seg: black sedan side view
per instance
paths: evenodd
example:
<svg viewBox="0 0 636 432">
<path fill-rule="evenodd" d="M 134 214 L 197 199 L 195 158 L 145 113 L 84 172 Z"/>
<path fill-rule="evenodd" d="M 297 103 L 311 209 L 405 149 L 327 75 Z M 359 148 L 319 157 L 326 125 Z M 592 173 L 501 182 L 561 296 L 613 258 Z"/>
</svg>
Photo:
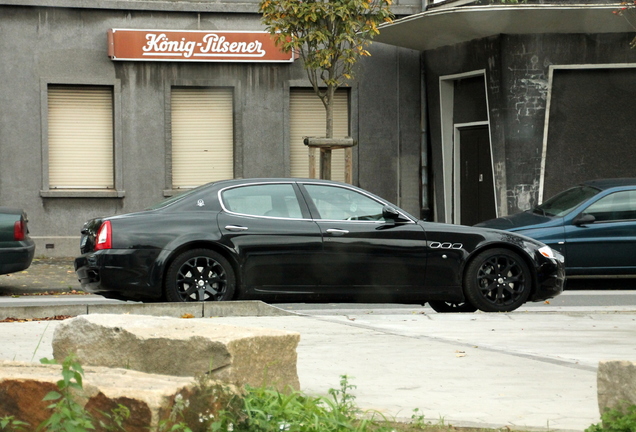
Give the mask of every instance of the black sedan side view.
<svg viewBox="0 0 636 432">
<path fill-rule="evenodd" d="M 563 256 L 546 245 L 530 238 L 503 231 L 421 221 L 377 196 L 351 185 L 312 179 L 243 179 L 211 183 L 173 197 L 146 211 L 90 220 L 82 227 L 81 254 L 75 261 L 75 269 L 84 290 L 112 298 L 172 301 L 222 301 L 236 299 L 258 299 L 275 302 L 286 301 L 317 302 L 339 301 L 423 304 L 427 302 L 438 312 L 476 311 L 497 312 L 513 311 L 526 302 L 547 300 L 562 292 L 564 281 Z"/>
</svg>

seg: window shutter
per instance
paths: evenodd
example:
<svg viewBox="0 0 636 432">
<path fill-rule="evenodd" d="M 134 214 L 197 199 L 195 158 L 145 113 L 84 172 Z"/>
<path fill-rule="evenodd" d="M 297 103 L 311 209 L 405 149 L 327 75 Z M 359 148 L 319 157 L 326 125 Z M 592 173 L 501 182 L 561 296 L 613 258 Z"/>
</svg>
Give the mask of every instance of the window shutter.
<svg viewBox="0 0 636 432">
<path fill-rule="evenodd" d="M 321 101 L 312 89 L 292 89 L 290 93 L 290 135 L 291 173 L 292 177 L 309 177 L 308 158 L 308 147 L 303 144 L 303 136 L 325 137 L 326 127 L 326 114 L 324 106 Z M 334 138 L 342 138 L 349 135 L 348 93 L 344 88 L 336 91 L 334 102 Z M 332 150 L 332 180 L 345 181 L 345 149 Z M 320 173 L 319 162 L 319 150 L 316 150 L 316 174 Z"/>
<path fill-rule="evenodd" d="M 57 86 L 48 86 L 48 121 L 49 185 L 50 189 L 61 188 L 109 189 L 114 188 L 113 151 L 113 90 L 109 87 Z"/>
<path fill-rule="evenodd" d="M 233 89 L 219 88 L 174 88 L 171 95 L 172 121 L 172 188 L 191 188 L 209 182 L 234 178 L 233 133 Z"/>
</svg>

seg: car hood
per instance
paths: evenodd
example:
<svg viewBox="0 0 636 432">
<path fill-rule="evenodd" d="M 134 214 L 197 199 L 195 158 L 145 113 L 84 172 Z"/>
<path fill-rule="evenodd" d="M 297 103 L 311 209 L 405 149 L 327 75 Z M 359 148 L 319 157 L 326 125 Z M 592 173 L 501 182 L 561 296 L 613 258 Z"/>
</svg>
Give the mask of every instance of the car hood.
<svg viewBox="0 0 636 432">
<path fill-rule="evenodd" d="M 489 220 L 476 224 L 477 227 L 484 227 L 505 230 L 515 230 L 530 227 L 537 227 L 548 223 L 554 220 L 554 218 L 534 213 L 530 211 L 526 211 L 524 212 Z"/>
</svg>

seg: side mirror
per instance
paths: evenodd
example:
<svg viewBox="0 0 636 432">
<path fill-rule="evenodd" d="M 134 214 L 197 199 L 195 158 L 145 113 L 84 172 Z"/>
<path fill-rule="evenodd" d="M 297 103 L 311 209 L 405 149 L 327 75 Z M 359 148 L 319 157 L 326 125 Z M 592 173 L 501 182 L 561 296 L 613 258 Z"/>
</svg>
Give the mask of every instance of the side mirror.
<svg viewBox="0 0 636 432">
<path fill-rule="evenodd" d="M 395 221 L 399 219 L 400 219 L 400 213 L 394 208 L 390 206 L 387 205 L 383 207 L 382 212 L 382 217 L 386 220 L 390 220 Z"/>
<path fill-rule="evenodd" d="M 580 226 L 594 223 L 596 219 L 594 218 L 596 217 L 590 214 L 582 213 L 582 214 L 578 216 L 573 220 L 573 224 L 577 226 Z"/>
</svg>

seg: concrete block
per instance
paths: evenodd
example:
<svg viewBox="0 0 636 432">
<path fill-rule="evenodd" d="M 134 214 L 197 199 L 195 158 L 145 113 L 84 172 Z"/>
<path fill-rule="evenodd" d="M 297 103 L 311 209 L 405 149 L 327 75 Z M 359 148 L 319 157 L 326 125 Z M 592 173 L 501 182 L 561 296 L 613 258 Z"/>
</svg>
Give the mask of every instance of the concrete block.
<svg viewBox="0 0 636 432">
<path fill-rule="evenodd" d="M 220 325 L 205 319 L 183 319 L 135 315 L 82 315 L 65 321 L 56 328 L 53 339 L 53 356 L 59 362 L 70 353 L 75 353 L 81 364 L 131 369 L 151 373 L 180 376 L 194 376 L 206 373 L 215 380 L 240 386 L 247 384 L 253 386 L 270 385 L 282 391 L 288 388 L 299 389 L 296 349 L 300 338 L 298 333 L 277 330 Z"/>
<path fill-rule="evenodd" d="M 636 405 L 636 362 L 614 360 L 616 361 L 603 361 L 599 362 L 597 374 L 597 386 L 599 410 L 601 414 L 607 410 L 612 409 L 620 409 L 626 403 L 629 405 Z"/>
<path fill-rule="evenodd" d="M 126 406 L 132 414 L 124 424 L 124 429 L 129 432 L 146 432 L 150 430 L 156 430 L 159 422 L 168 417 L 178 395 L 189 401 L 202 397 L 192 378 L 149 374 L 131 370 L 84 366 L 83 392 L 74 394 L 75 401 L 84 407 L 97 419 L 105 417 L 100 413 L 109 413 L 120 404 Z M 43 400 L 47 393 L 58 390 L 56 382 L 62 378 L 60 365 L 39 365 L 27 363 L 0 361 L 0 417 L 11 416 L 29 423 L 29 430 L 35 430 L 37 426 L 50 417 L 51 411 L 47 408 L 52 402 Z M 215 402 L 236 393 L 236 389 L 224 386 L 222 392 L 217 392 L 206 406 L 216 414 L 221 406 Z"/>
</svg>

